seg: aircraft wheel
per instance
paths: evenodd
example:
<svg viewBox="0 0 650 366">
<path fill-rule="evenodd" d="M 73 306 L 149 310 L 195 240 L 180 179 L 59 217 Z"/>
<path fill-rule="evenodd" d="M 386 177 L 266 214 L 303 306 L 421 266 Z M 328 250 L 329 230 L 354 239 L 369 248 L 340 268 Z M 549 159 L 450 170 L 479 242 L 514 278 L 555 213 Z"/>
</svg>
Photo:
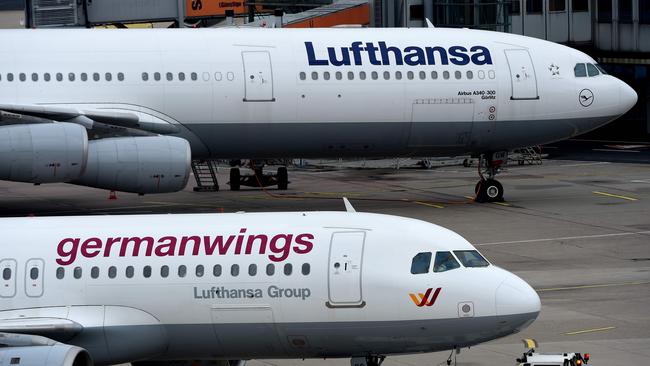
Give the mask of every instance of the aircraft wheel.
<svg viewBox="0 0 650 366">
<path fill-rule="evenodd" d="M 503 197 L 504 189 L 500 182 L 496 180 L 492 179 L 487 179 L 485 180 L 481 180 L 476 184 L 475 188 L 475 192 L 476 196 L 475 201 L 480 203 L 487 202 L 503 202 Z"/>
<path fill-rule="evenodd" d="M 240 189 L 240 169 L 234 167 L 230 169 L 230 183 L 229 181 L 231 191 L 239 191 Z"/>
<path fill-rule="evenodd" d="M 277 171 L 277 182 L 278 190 L 287 190 L 288 186 L 288 175 L 287 168 L 285 167 L 279 167 Z"/>
</svg>

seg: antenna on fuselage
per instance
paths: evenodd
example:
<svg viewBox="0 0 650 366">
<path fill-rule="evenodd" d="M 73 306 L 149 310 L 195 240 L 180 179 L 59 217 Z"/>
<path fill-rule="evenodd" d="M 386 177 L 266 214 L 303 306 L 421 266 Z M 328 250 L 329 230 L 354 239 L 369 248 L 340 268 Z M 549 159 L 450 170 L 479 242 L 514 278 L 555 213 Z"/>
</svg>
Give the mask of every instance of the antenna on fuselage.
<svg viewBox="0 0 650 366">
<path fill-rule="evenodd" d="M 427 26 L 427 28 L 435 28 L 435 27 L 432 23 L 428 18 L 425 18 Z"/>
<path fill-rule="evenodd" d="M 344 204 L 346 209 L 346 212 L 356 212 L 356 211 L 349 201 L 346 197 L 343 197 Z"/>
</svg>

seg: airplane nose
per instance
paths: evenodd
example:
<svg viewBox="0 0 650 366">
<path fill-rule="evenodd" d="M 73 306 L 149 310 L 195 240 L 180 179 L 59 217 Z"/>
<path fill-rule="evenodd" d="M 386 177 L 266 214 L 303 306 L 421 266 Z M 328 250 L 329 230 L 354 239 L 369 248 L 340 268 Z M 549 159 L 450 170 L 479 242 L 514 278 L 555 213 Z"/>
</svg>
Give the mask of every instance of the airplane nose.
<svg viewBox="0 0 650 366">
<path fill-rule="evenodd" d="M 510 273 L 497 289 L 496 294 L 496 311 L 498 316 L 527 315 L 531 322 L 536 318 L 540 311 L 541 307 L 541 302 L 539 297 L 535 290 L 523 280 L 515 275 Z"/>
<path fill-rule="evenodd" d="M 619 88 L 619 105 L 621 110 L 620 114 L 624 114 L 628 111 L 637 103 L 638 97 L 637 93 L 627 84 L 621 81 L 621 84 Z"/>
</svg>

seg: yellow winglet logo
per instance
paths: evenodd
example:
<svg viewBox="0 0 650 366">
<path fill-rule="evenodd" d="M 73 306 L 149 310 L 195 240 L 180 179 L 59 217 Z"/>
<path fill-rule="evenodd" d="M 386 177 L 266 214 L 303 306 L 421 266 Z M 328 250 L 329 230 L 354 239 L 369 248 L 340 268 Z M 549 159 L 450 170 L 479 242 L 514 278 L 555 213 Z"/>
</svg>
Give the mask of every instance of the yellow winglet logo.
<svg viewBox="0 0 650 366">
<path fill-rule="evenodd" d="M 432 306 L 435 302 L 441 290 L 440 286 L 434 292 L 433 288 L 428 288 L 424 294 L 422 293 L 414 294 L 409 292 L 409 295 L 414 304 L 419 307 L 428 306 Z"/>
</svg>

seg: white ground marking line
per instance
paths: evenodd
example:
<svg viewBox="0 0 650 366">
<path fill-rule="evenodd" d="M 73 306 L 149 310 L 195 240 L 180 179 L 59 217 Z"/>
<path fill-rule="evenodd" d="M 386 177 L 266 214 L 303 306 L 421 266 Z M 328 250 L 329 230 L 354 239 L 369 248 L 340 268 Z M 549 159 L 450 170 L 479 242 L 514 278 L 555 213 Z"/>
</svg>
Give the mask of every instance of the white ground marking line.
<svg viewBox="0 0 650 366">
<path fill-rule="evenodd" d="M 613 237 L 624 236 L 639 235 L 650 234 L 650 231 L 641 231 L 637 232 L 631 232 L 619 233 L 603 234 L 595 235 L 575 236 L 566 237 L 546 238 L 539 239 L 521 240 L 514 241 L 494 242 L 474 244 L 472 245 L 479 246 L 502 245 L 505 244 L 532 243 L 549 241 L 570 240 L 576 240 L 594 238 L 600 238 Z"/>
<path fill-rule="evenodd" d="M 650 184 L 650 179 L 646 179 L 648 180 L 632 180 L 629 182 L 634 183 L 645 183 Z"/>
<path fill-rule="evenodd" d="M 609 152 L 616 152 L 635 153 L 639 153 L 642 151 L 634 150 L 626 150 L 608 149 L 592 149 L 592 151 Z"/>
<path fill-rule="evenodd" d="M 573 167 L 584 166 L 588 166 L 601 165 L 610 164 L 610 162 L 594 162 L 592 163 L 583 163 L 573 164 L 559 165 L 562 167 Z"/>
</svg>

